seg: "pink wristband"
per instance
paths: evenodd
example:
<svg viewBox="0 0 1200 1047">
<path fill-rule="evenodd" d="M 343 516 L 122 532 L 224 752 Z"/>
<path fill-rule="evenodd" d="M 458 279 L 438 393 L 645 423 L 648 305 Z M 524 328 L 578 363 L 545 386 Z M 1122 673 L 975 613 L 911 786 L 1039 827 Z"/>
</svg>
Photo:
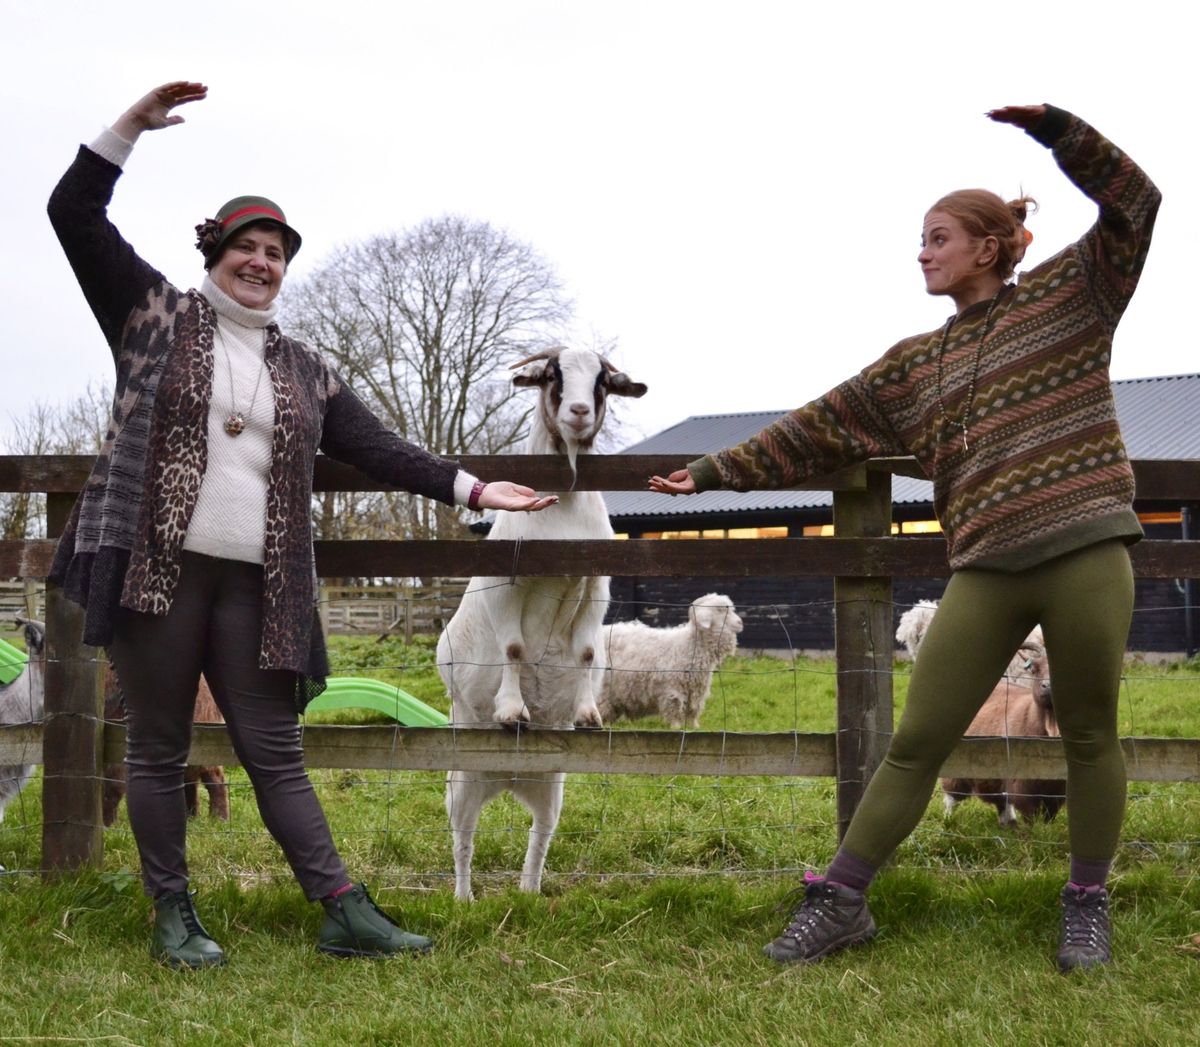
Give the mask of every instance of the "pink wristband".
<svg viewBox="0 0 1200 1047">
<path fill-rule="evenodd" d="M 487 482 L 480 480 L 476 480 L 473 485 L 467 501 L 467 507 L 473 511 L 479 511 L 479 499 L 483 491 L 487 485 Z"/>
</svg>

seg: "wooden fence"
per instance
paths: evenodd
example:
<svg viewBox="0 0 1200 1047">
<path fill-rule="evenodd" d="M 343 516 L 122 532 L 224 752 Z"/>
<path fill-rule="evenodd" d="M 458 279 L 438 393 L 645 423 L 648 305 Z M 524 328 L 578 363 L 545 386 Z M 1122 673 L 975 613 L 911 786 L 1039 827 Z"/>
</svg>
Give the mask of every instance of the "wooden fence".
<svg viewBox="0 0 1200 1047">
<path fill-rule="evenodd" d="M 496 729 L 306 726 L 306 759 L 314 767 L 728 775 L 799 775 L 836 777 L 839 832 L 843 830 L 884 750 L 892 728 L 892 577 L 941 577 L 949 574 L 942 538 L 891 536 L 891 474 L 920 475 L 912 459 L 875 460 L 807 486 L 834 492 L 835 537 L 763 541 L 707 540 L 702 542 L 614 541 L 345 541 L 316 543 L 317 568 L 321 577 L 359 577 L 559 575 L 676 576 L 707 578 L 833 576 L 836 602 L 837 730 L 834 734 L 647 731 L 526 731 L 517 735 Z M 103 723 L 94 652 L 80 643 L 83 613 L 53 588 L 46 595 L 47 641 L 45 724 L 0 727 L 0 763 L 28 762 L 43 753 L 43 867 L 48 873 L 99 862 L 102 856 L 100 804 L 102 766 L 123 757 L 124 728 Z M 944 770 L 953 776 L 1057 778 L 1065 772 L 1059 741 L 1052 739 L 966 739 L 951 755 Z M 0 457 L 0 491 L 40 491 L 48 494 L 48 534 L 59 535 L 92 463 L 87 457 Z M 1125 739 L 1131 780 L 1200 782 L 1200 739 Z M 699 455 L 585 457 L 580 459 L 576 490 L 641 490 L 647 476 Z M 1200 461 L 1135 461 L 1139 499 L 1200 504 Z M 553 456 L 464 457 L 462 467 L 482 476 L 513 476 L 541 490 L 565 490 L 573 483 L 564 461 Z M 1131 550 L 1139 577 L 1200 578 L 1200 541 L 1142 541 Z M 54 542 L 0 542 L 0 578 L 43 579 L 49 569 Z M 339 463 L 319 459 L 315 471 L 316 490 L 375 490 L 379 486 Z M 193 758 L 206 764 L 237 762 L 222 728 L 194 728 Z"/>
<path fill-rule="evenodd" d="M 464 578 L 450 579 L 432 578 L 428 584 L 369 587 L 323 586 L 320 595 L 321 620 L 326 633 L 349 635 L 368 633 L 393 633 L 410 642 L 415 634 L 438 634 L 456 610 L 463 596 L 468 580 Z"/>
</svg>

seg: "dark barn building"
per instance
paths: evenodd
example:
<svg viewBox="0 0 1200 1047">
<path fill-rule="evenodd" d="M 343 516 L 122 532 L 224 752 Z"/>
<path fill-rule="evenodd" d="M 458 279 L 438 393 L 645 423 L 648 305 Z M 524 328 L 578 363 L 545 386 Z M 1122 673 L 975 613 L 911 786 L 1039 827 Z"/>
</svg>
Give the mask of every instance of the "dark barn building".
<svg viewBox="0 0 1200 1047">
<path fill-rule="evenodd" d="M 635 618 L 664 625 L 680 622 L 691 599 L 711 590 L 730 595 L 745 620 L 742 649 L 832 650 L 833 644 L 833 581 L 824 578 L 682 579 L 617 577 L 612 582 L 611 620 Z M 731 537 L 755 540 L 832 534 L 832 494 L 828 491 L 790 491 L 737 492 L 715 491 L 680 499 L 646 492 L 606 493 L 614 531 L 627 537 L 678 540 Z M 1114 381 L 1118 415 L 1131 459 L 1200 459 L 1200 374 Z M 1191 654 L 1200 630 L 1194 582 L 1182 579 L 1138 579 L 1134 617 L 1128 647 L 1136 651 Z M 682 464 L 681 455 L 720 449 L 750 438 L 785 411 L 694 416 L 620 452 L 663 456 L 663 470 Z M 930 482 L 895 476 L 892 481 L 893 531 L 907 534 L 936 533 Z M 1138 501 L 1135 505 L 1148 538 L 1195 539 L 1200 522 L 1195 505 Z M 945 579 L 894 579 L 895 616 L 920 599 L 938 599 L 945 585 Z"/>
</svg>

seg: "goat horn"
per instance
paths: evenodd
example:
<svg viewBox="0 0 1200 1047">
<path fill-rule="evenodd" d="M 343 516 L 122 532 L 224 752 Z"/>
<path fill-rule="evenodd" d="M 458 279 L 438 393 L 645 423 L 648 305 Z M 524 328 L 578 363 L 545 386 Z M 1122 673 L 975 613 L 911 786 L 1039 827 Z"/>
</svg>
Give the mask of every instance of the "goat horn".
<svg viewBox="0 0 1200 1047">
<path fill-rule="evenodd" d="M 509 369 L 514 370 L 536 361 L 555 358 L 565 347 L 557 346 L 550 349 L 541 351 L 525 358 L 511 365 Z"/>
</svg>

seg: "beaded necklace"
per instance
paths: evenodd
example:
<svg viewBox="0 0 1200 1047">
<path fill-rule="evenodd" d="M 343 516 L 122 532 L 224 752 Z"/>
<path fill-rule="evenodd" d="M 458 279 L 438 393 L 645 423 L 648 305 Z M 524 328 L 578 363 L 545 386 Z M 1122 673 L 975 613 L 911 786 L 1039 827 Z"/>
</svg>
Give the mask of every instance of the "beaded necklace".
<svg viewBox="0 0 1200 1047">
<path fill-rule="evenodd" d="M 990 332 L 993 310 L 1005 288 L 1002 288 L 989 302 L 978 344 L 976 348 L 971 377 L 960 418 L 956 420 L 950 417 L 946 409 L 943 397 L 943 360 L 948 336 L 951 328 L 957 318 L 957 314 L 949 318 L 944 327 L 938 348 L 936 377 L 937 383 L 937 399 L 944 426 L 960 429 L 963 435 L 963 447 L 964 453 L 969 451 L 967 421 L 972 411 L 984 343 L 987 336 Z"/>
</svg>

